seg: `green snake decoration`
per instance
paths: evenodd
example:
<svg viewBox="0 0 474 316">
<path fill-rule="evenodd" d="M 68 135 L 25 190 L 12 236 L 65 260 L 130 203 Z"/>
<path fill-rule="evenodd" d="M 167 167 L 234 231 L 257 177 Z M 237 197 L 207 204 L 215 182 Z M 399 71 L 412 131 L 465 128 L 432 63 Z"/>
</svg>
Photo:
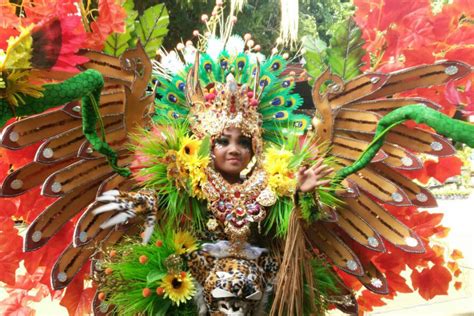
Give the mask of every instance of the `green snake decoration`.
<svg viewBox="0 0 474 316">
<path fill-rule="evenodd" d="M 26 116 L 41 113 L 48 109 L 58 106 L 80 99 L 82 100 L 83 133 L 94 149 L 107 157 L 109 164 L 116 172 L 125 177 L 129 177 L 131 173 L 128 168 L 122 168 L 117 165 L 117 154 L 105 141 L 103 126 L 98 107 L 101 91 L 104 85 L 104 80 L 101 73 L 93 69 L 89 69 L 59 83 L 49 84 L 43 85 L 42 98 L 37 98 L 27 95 L 23 96 L 24 104 L 13 109 L 6 99 L 0 99 L 0 126 L 3 126 L 10 118 L 15 117 Z M 98 122 L 102 131 L 102 139 L 97 135 L 96 126 Z"/>
<path fill-rule="evenodd" d="M 463 121 L 454 119 L 433 109 L 429 108 L 422 104 L 406 105 L 385 115 L 378 123 L 373 140 L 356 161 L 351 165 L 341 169 L 337 172 L 332 183 L 332 188 L 336 188 L 346 177 L 364 168 L 371 161 L 378 151 L 383 145 L 386 134 L 394 127 L 408 120 L 413 120 L 417 123 L 425 124 L 435 129 L 440 134 L 456 141 L 467 145 L 474 148 L 474 125 Z"/>
</svg>

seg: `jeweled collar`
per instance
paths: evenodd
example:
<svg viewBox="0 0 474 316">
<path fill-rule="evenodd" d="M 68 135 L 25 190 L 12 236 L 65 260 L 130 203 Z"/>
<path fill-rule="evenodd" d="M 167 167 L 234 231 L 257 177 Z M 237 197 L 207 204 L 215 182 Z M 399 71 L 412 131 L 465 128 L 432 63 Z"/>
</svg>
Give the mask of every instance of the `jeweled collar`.
<svg viewBox="0 0 474 316">
<path fill-rule="evenodd" d="M 224 224 L 226 234 L 229 240 L 246 240 L 250 233 L 250 224 L 253 222 L 259 223 L 265 218 L 266 214 L 265 207 L 275 204 L 276 197 L 267 186 L 268 184 L 266 172 L 262 169 L 258 168 L 252 172 L 249 178 L 242 183 L 230 184 L 224 179 L 220 173 L 213 168 L 209 167 L 206 171 L 208 181 L 202 189 L 208 201 L 208 205 L 209 209 L 217 220 Z"/>
</svg>

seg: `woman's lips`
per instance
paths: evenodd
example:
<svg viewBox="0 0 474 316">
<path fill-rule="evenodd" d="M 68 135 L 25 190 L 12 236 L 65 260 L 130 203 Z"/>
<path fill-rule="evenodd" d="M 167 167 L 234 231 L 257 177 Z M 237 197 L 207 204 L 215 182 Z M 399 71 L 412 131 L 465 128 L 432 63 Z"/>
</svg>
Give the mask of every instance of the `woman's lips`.
<svg viewBox="0 0 474 316">
<path fill-rule="evenodd" d="M 238 158 L 228 158 L 227 161 L 230 162 L 240 162 L 240 159 Z"/>
</svg>

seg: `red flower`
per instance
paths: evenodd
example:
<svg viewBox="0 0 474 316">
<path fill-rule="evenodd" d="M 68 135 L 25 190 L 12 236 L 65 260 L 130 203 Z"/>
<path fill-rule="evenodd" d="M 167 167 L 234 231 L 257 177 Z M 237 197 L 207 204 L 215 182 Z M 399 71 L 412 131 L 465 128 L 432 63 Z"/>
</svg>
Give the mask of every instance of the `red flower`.
<svg viewBox="0 0 474 316">
<path fill-rule="evenodd" d="M 84 267 L 79 274 L 68 286 L 65 291 L 65 294 L 60 303 L 62 306 L 66 307 L 70 316 L 79 316 L 89 314 L 91 313 L 91 303 L 95 293 L 96 289 L 93 287 L 91 287 L 84 289 L 84 274 L 87 270 L 88 266 L 84 266 Z"/>
<path fill-rule="evenodd" d="M 462 282 L 457 281 L 457 282 L 454 283 L 454 286 L 456 290 L 460 290 L 462 287 Z"/>
<path fill-rule="evenodd" d="M 420 272 L 414 270 L 411 276 L 412 282 L 414 289 L 418 289 L 419 294 L 426 300 L 428 300 L 438 295 L 447 295 L 449 286 L 449 283 L 452 279 L 451 273 L 444 267 L 439 265 L 435 265 L 430 268 L 425 268 Z"/>
<path fill-rule="evenodd" d="M 8 295 L 8 297 L 0 302 L 0 315 L 35 315 L 35 311 L 27 305 L 32 302 L 39 302 L 49 294 L 46 286 L 40 283 L 40 280 L 44 274 L 44 267 L 31 274 L 20 275 L 16 277 L 16 283 L 11 287 L 7 286 L 5 289 Z"/>
<path fill-rule="evenodd" d="M 22 246 L 22 238 L 18 234 L 18 232 L 14 226 L 14 223 L 12 219 L 7 217 L 0 217 L 0 258 L 2 258 L 0 261 L 0 281 L 4 282 L 9 285 L 15 285 L 15 273 L 20 261 L 23 259 Z"/>
<path fill-rule="evenodd" d="M 114 32 L 121 33 L 125 31 L 125 22 L 126 12 L 115 0 L 99 0 L 99 16 L 97 20 L 90 23 L 90 27 L 93 33 L 87 33 L 88 39 L 88 48 L 97 49 L 102 49 L 107 37 Z"/>
<path fill-rule="evenodd" d="M 413 291 L 406 283 L 406 279 L 401 276 L 391 271 L 388 271 L 385 275 L 385 276 L 387 280 L 390 292 L 394 294 L 397 292 L 404 293 L 412 293 Z"/>
<path fill-rule="evenodd" d="M 450 81 L 446 86 L 445 95 L 446 99 L 452 104 L 457 107 L 462 107 L 461 111 L 465 116 L 474 115 L 474 90 L 471 90 L 471 82 L 472 81 L 468 80 L 464 88 L 463 92 L 459 91 L 457 86 L 456 86 L 454 81 Z"/>
<path fill-rule="evenodd" d="M 389 298 L 388 296 L 384 296 L 376 294 L 373 293 L 365 289 L 357 299 L 359 307 L 359 314 L 361 315 L 365 311 L 372 311 L 373 307 L 386 305 L 386 302 L 383 301 L 382 298 Z"/>
</svg>

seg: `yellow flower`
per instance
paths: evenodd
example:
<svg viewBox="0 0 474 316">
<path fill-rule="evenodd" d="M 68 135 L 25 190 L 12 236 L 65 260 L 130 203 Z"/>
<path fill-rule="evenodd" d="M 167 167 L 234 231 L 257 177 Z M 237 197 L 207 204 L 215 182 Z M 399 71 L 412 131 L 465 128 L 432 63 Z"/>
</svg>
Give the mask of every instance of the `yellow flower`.
<svg viewBox="0 0 474 316">
<path fill-rule="evenodd" d="M 294 194 L 295 193 L 296 185 L 296 180 L 294 177 L 287 175 L 280 174 L 270 175 L 269 178 L 268 183 L 271 189 L 279 196 L 290 196 Z"/>
<path fill-rule="evenodd" d="M 192 196 L 203 199 L 204 195 L 201 188 L 207 180 L 205 170 L 209 163 L 209 157 L 200 157 L 198 154 L 202 141 L 189 137 L 185 137 L 182 141 L 182 146 L 177 157 L 177 162 L 179 173 L 179 177 L 183 179 L 189 179 L 191 186 L 191 192 L 188 193 Z"/>
<path fill-rule="evenodd" d="M 174 239 L 174 244 L 176 252 L 179 254 L 189 253 L 197 249 L 196 239 L 188 232 L 184 231 L 184 232 L 180 231 L 175 234 Z"/>
<path fill-rule="evenodd" d="M 205 172 L 209 162 L 209 157 L 198 158 L 196 157 L 186 165 L 187 170 L 188 170 L 192 188 L 192 192 L 190 192 L 191 196 L 199 198 L 204 200 L 204 195 L 201 188 L 207 181 L 207 176 Z"/>
<path fill-rule="evenodd" d="M 14 106 L 19 106 L 20 104 L 24 104 L 24 99 L 23 101 L 22 95 L 28 95 L 35 98 L 39 98 L 43 96 L 42 91 L 45 89 L 40 85 L 36 85 L 30 82 L 28 77 L 29 73 L 28 71 L 11 71 L 6 78 L 5 89 L 2 93 L 4 98 L 6 98 L 8 103 Z"/>
<path fill-rule="evenodd" d="M 193 282 L 193 278 L 188 274 L 190 273 L 182 272 L 178 274 L 167 274 L 162 280 L 160 285 L 164 290 L 164 297 L 169 298 L 172 302 L 178 306 L 182 303 L 184 303 L 192 298 L 196 292 L 195 286 Z"/>
<path fill-rule="evenodd" d="M 186 156 L 193 156 L 197 155 L 198 152 L 201 145 L 201 141 L 193 137 L 191 137 L 185 136 L 181 141 L 181 147 L 179 152 L 179 156 L 184 159 L 186 159 Z"/>
<path fill-rule="evenodd" d="M 283 173 L 287 173 L 288 169 L 288 166 L 293 155 L 290 151 L 283 149 L 279 149 L 271 147 L 266 150 L 265 154 L 264 167 L 266 171 L 270 174 Z"/>
<path fill-rule="evenodd" d="M 293 153 L 287 150 L 270 147 L 265 151 L 264 168 L 269 177 L 268 183 L 273 192 L 280 196 L 290 196 L 294 194 L 296 186 L 296 179 L 294 175 L 294 170 L 290 169 L 289 166 Z"/>
</svg>

